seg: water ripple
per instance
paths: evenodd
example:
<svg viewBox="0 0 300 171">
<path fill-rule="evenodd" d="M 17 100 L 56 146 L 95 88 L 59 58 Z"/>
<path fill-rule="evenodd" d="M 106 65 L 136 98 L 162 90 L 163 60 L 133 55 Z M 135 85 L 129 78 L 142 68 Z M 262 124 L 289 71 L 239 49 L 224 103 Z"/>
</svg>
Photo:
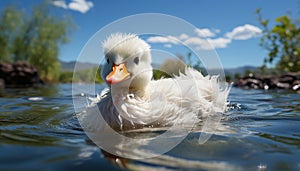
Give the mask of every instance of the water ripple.
<svg viewBox="0 0 300 171">
<path fill-rule="evenodd" d="M 136 169 L 189 170 L 255 170 L 267 168 L 267 170 L 299 170 L 300 146 L 300 101 L 299 94 L 287 91 L 244 90 L 233 87 L 229 97 L 228 112 L 224 116 L 216 132 L 205 144 L 199 145 L 198 139 L 202 129 L 196 129 L 178 146 L 166 154 L 156 158 L 145 160 L 133 160 L 123 159 L 100 151 L 86 136 L 77 120 L 73 107 L 70 83 L 37 88 L 21 89 L 7 89 L 1 94 L 0 103 L 0 152 L 0 170 L 46 170 L 80 170 L 88 168 L 92 170 L 119 170 L 115 166 L 110 164 L 110 160 L 126 169 Z M 162 132 L 149 128 L 140 133 L 136 131 L 125 133 L 129 136 L 156 136 Z M 127 151 L 133 155 L 147 155 L 145 148 L 128 145 Z M 79 94 L 73 97 L 85 102 L 87 94 Z M 80 89 L 85 90 L 85 86 L 81 85 Z M 103 87 L 96 88 L 100 91 Z"/>
</svg>

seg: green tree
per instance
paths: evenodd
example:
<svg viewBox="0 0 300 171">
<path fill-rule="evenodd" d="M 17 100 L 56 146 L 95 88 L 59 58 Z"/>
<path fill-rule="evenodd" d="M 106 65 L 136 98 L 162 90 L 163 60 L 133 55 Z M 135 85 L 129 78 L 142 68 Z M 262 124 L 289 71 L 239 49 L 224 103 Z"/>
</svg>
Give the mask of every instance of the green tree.
<svg viewBox="0 0 300 171">
<path fill-rule="evenodd" d="M 49 80 L 56 80 L 59 75 L 60 64 L 58 58 L 59 50 L 59 46 L 63 43 L 67 43 L 67 35 L 68 29 L 67 29 L 70 24 L 67 20 L 61 20 L 61 19 L 51 15 L 50 14 L 47 7 L 43 5 L 34 8 L 33 16 L 28 23 L 26 30 L 30 30 L 32 26 L 35 31 L 29 32 L 31 40 L 30 50 L 28 51 L 29 55 L 27 59 L 32 65 L 37 66 L 40 72 L 40 75 L 44 77 L 44 79 Z M 26 33 L 25 35 L 25 44 L 26 42 Z"/>
<path fill-rule="evenodd" d="M 13 49 L 12 45 L 15 37 L 18 31 L 18 28 L 20 28 L 22 22 L 21 19 L 22 14 L 18 9 L 13 6 L 8 6 L 8 7 L 4 9 L 3 13 L 0 18 L 0 61 L 5 62 L 11 62 L 12 60 L 11 52 Z"/>
<path fill-rule="evenodd" d="M 272 64 L 276 60 L 276 68 L 281 71 L 300 71 L 300 32 L 299 21 L 291 19 L 290 17 L 286 15 L 276 18 L 275 22 L 275 26 L 273 28 L 269 28 L 269 20 L 262 18 L 261 12 L 260 8 L 256 10 L 259 22 L 263 28 L 263 34 L 261 38 L 261 42 L 260 45 L 269 51 L 268 56 L 264 60 L 264 64 L 262 68 L 266 68 L 266 64 L 268 63 Z"/>
<path fill-rule="evenodd" d="M 236 79 L 236 80 L 241 78 L 241 74 L 239 73 L 235 73 L 234 75 L 234 79 Z"/>
<path fill-rule="evenodd" d="M 1 29 L 6 31 L 0 35 L 0 46 L 5 48 L 1 51 L 0 49 L 1 61 L 26 61 L 38 68 L 41 78 L 47 81 L 54 81 L 58 80 L 60 71 L 60 64 L 58 59 L 59 47 L 63 44 L 67 42 L 68 33 L 73 26 L 71 18 L 65 16 L 61 17 L 51 14 L 48 1 L 46 1 L 33 8 L 32 14 L 27 14 L 23 12 L 15 7 L 7 7 L 2 14 L 0 28 Z"/>
<path fill-rule="evenodd" d="M 73 78 L 73 72 L 71 71 L 64 71 L 63 73 L 62 71 L 59 77 L 59 82 L 67 83 L 71 83 Z"/>
<path fill-rule="evenodd" d="M 231 82 L 232 80 L 232 79 L 231 75 L 226 75 L 226 77 L 225 78 L 227 82 Z"/>
</svg>

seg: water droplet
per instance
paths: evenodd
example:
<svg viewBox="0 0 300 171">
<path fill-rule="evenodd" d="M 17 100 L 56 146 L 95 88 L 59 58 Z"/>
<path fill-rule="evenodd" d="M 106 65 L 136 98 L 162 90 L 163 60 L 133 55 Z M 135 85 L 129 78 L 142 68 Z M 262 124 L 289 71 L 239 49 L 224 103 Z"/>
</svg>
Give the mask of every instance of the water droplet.
<svg viewBox="0 0 300 171">
<path fill-rule="evenodd" d="M 256 167 L 258 167 L 258 171 L 266 171 L 267 167 L 267 165 L 265 164 L 261 164 Z"/>
<path fill-rule="evenodd" d="M 296 89 L 300 88 L 300 84 L 296 84 L 298 85 L 294 85 L 292 89 L 294 90 L 298 90 Z"/>
<path fill-rule="evenodd" d="M 29 97 L 28 100 L 33 101 L 41 101 L 45 99 L 42 97 Z"/>
<path fill-rule="evenodd" d="M 264 85 L 264 89 L 267 90 L 269 89 L 269 86 L 268 85 Z"/>
</svg>

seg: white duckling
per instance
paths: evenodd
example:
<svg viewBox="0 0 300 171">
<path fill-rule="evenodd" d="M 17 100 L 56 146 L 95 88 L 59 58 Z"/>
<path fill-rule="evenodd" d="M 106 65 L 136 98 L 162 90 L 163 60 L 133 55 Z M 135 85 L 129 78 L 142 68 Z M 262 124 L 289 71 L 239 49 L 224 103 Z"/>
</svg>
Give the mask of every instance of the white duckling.
<svg viewBox="0 0 300 171">
<path fill-rule="evenodd" d="M 110 127 L 116 130 L 125 130 L 144 127 L 145 126 L 165 126 L 173 124 L 187 124 L 200 122 L 211 113 L 222 112 L 226 110 L 229 87 L 222 89 L 219 84 L 217 76 L 204 76 L 199 72 L 191 68 L 186 68 L 185 73 L 175 77 L 171 78 L 156 80 L 152 80 L 152 72 L 150 46 L 143 40 L 133 34 L 128 34 L 116 33 L 107 38 L 103 43 L 105 58 L 106 62 L 103 67 L 101 75 L 109 87 L 103 90 L 97 104 L 102 115 Z"/>
</svg>

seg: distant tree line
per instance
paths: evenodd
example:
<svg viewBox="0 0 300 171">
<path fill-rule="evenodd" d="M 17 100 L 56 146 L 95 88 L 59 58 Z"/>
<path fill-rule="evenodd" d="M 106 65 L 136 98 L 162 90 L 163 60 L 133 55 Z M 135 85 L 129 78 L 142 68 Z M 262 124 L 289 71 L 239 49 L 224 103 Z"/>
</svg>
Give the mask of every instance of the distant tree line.
<svg viewBox="0 0 300 171">
<path fill-rule="evenodd" d="M 59 17 L 50 13 L 50 9 L 49 4 L 45 1 L 33 8 L 31 14 L 13 5 L 5 7 L 0 17 L 0 62 L 26 61 L 34 66 L 38 69 L 40 77 L 45 81 L 56 81 L 59 79 L 60 71 L 60 65 L 58 57 L 60 46 L 68 41 L 67 37 L 69 32 L 74 26 L 70 17 Z"/>
</svg>

